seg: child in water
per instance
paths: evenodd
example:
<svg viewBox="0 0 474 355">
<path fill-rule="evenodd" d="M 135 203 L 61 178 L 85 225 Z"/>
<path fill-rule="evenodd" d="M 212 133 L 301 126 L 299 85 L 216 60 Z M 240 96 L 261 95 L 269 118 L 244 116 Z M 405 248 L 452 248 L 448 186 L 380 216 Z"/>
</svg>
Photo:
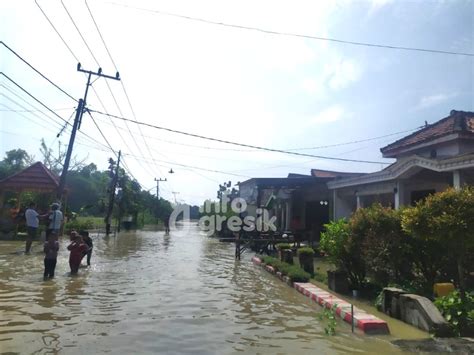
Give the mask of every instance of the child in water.
<svg viewBox="0 0 474 355">
<path fill-rule="evenodd" d="M 47 280 L 49 278 L 53 278 L 57 261 L 57 255 L 59 248 L 59 244 L 57 240 L 55 240 L 55 236 L 52 234 L 48 236 L 48 240 L 44 244 L 44 254 L 45 252 L 44 264 L 45 268 L 44 273 L 44 280 Z"/>
<path fill-rule="evenodd" d="M 87 265 L 89 266 L 92 264 L 90 264 L 93 247 L 93 243 L 92 239 L 89 235 L 89 232 L 87 231 L 80 231 L 79 233 L 81 236 L 84 242 L 87 246 L 88 248 L 84 256 L 87 255 Z"/>
<path fill-rule="evenodd" d="M 87 245 L 82 241 L 82 237 L 78 235 L 76 231 L 72 231 L 70 236 L 71 244 L 67 248 L 70 252 L 69 263 L 71 271 L 71 275 L 77 274 L 82 259 L 84 255 L 88 249 Z"/>
</svg>

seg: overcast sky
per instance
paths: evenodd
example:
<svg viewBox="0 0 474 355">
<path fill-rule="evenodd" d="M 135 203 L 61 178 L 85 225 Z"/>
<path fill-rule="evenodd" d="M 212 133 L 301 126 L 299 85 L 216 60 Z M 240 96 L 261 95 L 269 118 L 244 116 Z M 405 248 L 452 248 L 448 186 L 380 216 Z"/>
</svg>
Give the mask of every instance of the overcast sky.
<svg viewBox="0 0 474 355">
<path fill-rule="evenodd" d="M 470 53 L 474 53 L 474 1 L 402 1 L 379 0 L 343 1 L 226 1 L 88 0 L 89 5 L 121 75 L 137 120 L 178 130 L 249 144 L 284 149 L 324 146 L 381 136 L 412 129 L 447 116 L 452 109 L 474 111 L 474 57 L 374 48 L 270 34 L 209 24 L 127 7 L 123 5 L 278 31 L 362 42 Z M 290 172 L 308 174 L 311 168 L 369 172 L 381 169 L 386 165 L 335 161 L 263 152 L 188 137 L 146 127 L 113 119 L 93 114 L 114 149 L 125 153 L 125 163 L 144 188 L 153 188 L 155 177 L 168 178 L 159 190 L 165 198 L 173 199 L 172 191 L 179 192 L 178 199 L 197 204 L 207 197 L 215 197 L 218 183 L 230 180 L 234 183 L 252 177 L 284 177 Z M 75 98 L 83 97 L 86 78 L 76 71 L 77 61 L 62 42 L 33 0 L 0 0 L 0 39 Z M 2 76 L 0 85 L 0 156 L 10 149 L 23 148 L 40 160 L 40 138 L 57 147 L 56 135 L 60 129 L 58 117 L 37 112 L 12 112 L 7 110 L 44 109 Z M 76 103 L 49 84 L 4 48 L 0 47 L 0 69 L 67 120 L 72 114 Z M 96 70 L 98 66 L 74 27 L 60 0 L 37 0 L 85 69 Z M 83 0 L 63 0 L 105 74 L 115 75 L 115 68 L 102 43 Z M 118 108 L 103 78 L 92 84 L 102 103 L 91 90 L 87 100 L 89 108 L 135 119 L 120 83 L 109 79 Z M 403 136 L 399 134 L 368 142 L 302 151 L 310 154 L 364 160 L 383 161 L 379 148 Z M 105 169 L 111 153 L 89 141 L 80 133 L 73 153 Z M 103 139 L 89 116 L 84 115 L 81 131 L 103 143 Z M 179 164 L 243 175 L 237 176 L 186 168 Z M 58 139 L 63 145 L 69 140 L 68 130 Z M 172 167 L 176 174 L 167 174 Z"/>
</svg>

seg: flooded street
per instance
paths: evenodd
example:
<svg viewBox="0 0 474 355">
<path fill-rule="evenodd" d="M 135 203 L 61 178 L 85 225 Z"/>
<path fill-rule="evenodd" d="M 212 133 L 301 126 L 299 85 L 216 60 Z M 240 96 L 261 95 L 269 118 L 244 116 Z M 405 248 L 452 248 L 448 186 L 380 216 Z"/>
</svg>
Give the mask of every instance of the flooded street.
<svg viewBox="0 0 474 355">
<path fill-rule="evenodd" d="M 40 243 L 34 243 L 32 256 L 20 253 L 24 244 L 19 242 L 0 241 L 0 352 L 10 352 L 44 354 L 49 353 L 91 353 L 105 352 L 122 354 L 141 353 L 179 353 L 208 354 L 254 353 L 329 354 L 363 353 L 380 354 L 401 353 L 396 347 L 390 344 L 391 337 L 370 337 L 351 333 L 348 324 L 338 323 L 336 336 L 327 337 L 317 315 L 320 309 L 294 290 L 250 262 L 250 254 L 246 254 L 241 262 L 234 261 L 233 245 L 220 243 L 199 234 L 194 225 L 190 234 L 172 230 L 170 237 L 160 232 L 138 231 L 107 238 L 94 236 L 94 250 L 91 269 L 81 268 L 78 277 L 69 277 L 67 241 L 62 239 L 55 280 L 42 282 L 43 262 L 42 250 Z"/>
</svg>

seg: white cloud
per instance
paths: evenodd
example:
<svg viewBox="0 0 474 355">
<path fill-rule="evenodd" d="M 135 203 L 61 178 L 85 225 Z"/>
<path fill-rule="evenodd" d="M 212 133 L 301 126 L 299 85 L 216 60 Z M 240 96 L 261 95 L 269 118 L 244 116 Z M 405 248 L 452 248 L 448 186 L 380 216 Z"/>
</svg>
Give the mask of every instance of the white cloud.
<svg viewBox="0 0 474 355">
<path fill-rule="evenodd" d="M 457 93 L 453 93 L 447 94 L 442 93 L 440 94 L 436 94 L 422 97 L 419 102 L 415 108 L 416 109 L 423 109 L 431 107 L 446 101 L 457 96 Z"/>
<path fill-rule="evenodd" d="M 360 79 L 361 75 L 361 70 L 359 66 L 355 61 L 351 60 L 340 60 L 340 61 L 330 65 L 326 69 L 328 84 L 329 87 L 334 90 L 339 90 L 345 88 L 354 82 Z"/>
<path fill-rule="evenodd" d="M 344 109 L 340 106 L 335 105 L 337 106 L 332 106 L 322 111 L 317 115 L 310 120 L 310 124 L 321 124 L 332 123 L 341 120 L 346 113 Z"/>
<path fill-rule="evenodd" d="M 394 2 L 392 1 L 394 0 L 370 0 L 369 16 L 374 14 L 382 8 L 387 5 Z"/>
</svg>

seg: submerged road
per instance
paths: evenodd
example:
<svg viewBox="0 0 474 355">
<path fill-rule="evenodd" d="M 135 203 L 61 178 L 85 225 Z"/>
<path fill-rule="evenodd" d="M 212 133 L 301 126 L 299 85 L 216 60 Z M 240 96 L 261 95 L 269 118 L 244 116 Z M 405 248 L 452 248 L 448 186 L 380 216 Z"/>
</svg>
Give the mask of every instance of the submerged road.
<svg viewBox="0 0 474 355">
<path fill-rule="evenodd" d="M 350 326 L 341 322 L 337 325 L 337 336 L 325 336 L 324 325 L 316 318 L 320 309 L 297 292 L 250 262 L 250 254 L 246 254 L 240 262 L 234 260 L 234 245 L 221 243 L 200 234 L 196 226 L 191 225 L 191 232 L 172 231 L 170 236 L 164 236 L 162 232 L 140 231 L 120 234 L 116 237 L 95 237 L 91 268 L 81 268 L 78 277 L 69 277 L 67 239 L 62 239 L 55 280 L 42 282 L 43 260 L 41 244 L 34 244 L 32 255 L 24 255 L 20 252 L 24 246 L 21 242 L 0 241 L 0 352 L 33 353 L 37 354 L 56 353 L 78 354 L 109 353 L 117 354 L 148 353 L 186 354 L 281 353 L 294 354 L 346 354 L 350 353 L 397 354 L 402 352 L 390 343 L 391 337 L 370 337 L 350 333 Z"/>
</svg>

